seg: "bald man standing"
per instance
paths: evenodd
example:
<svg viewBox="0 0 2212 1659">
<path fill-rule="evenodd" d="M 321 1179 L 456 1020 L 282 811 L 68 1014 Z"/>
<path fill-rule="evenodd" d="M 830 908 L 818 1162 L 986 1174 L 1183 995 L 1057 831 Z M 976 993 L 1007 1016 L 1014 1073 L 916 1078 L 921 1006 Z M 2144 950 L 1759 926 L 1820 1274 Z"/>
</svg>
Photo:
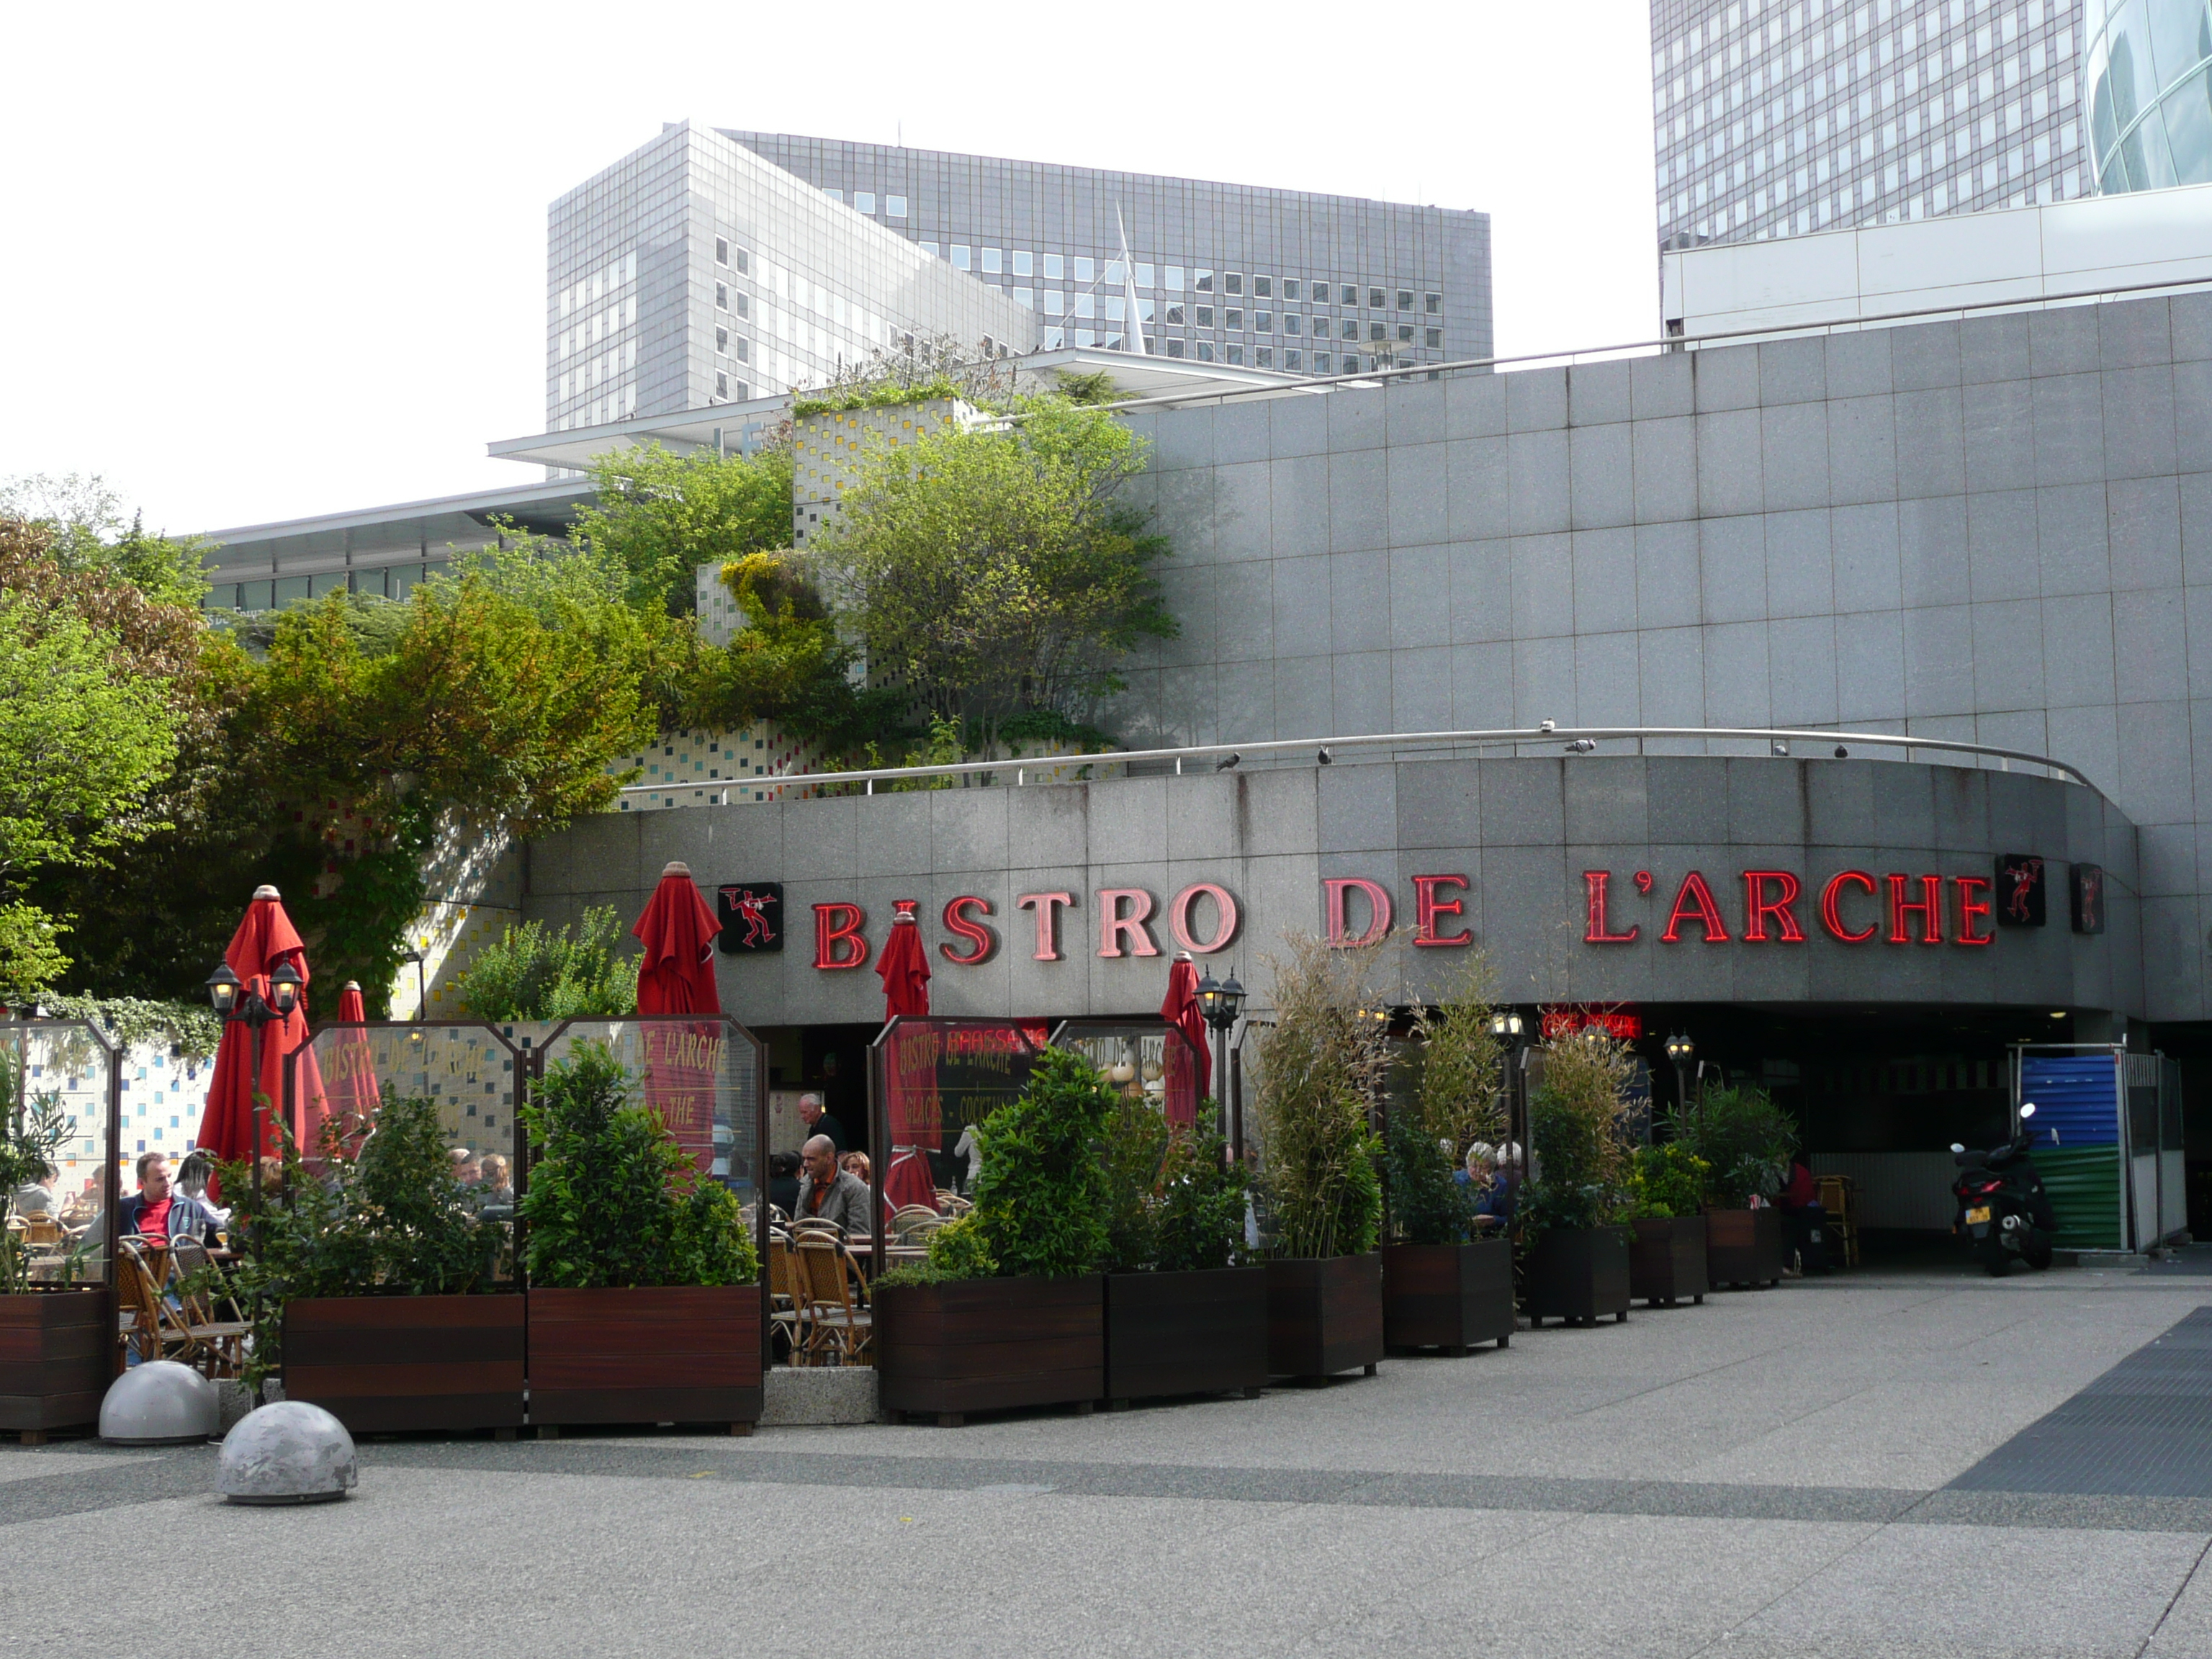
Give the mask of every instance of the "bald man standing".
<svg viewBox="0 0 2212 1659">
<path fill-rule="evenodd" d="M 857 1177 L 839 1167 L 836 1146 L 828 1135 L 817 1134 L 807 1140 L 803 1149 L 804 1169 L 796 1206 L 791 1213 L 793 1223 L 816 1218 L 833 1222 L 843 1228 L 848 1237 L 864 1237 L 871 1234 L 869 1188 Z"/>
</svg>

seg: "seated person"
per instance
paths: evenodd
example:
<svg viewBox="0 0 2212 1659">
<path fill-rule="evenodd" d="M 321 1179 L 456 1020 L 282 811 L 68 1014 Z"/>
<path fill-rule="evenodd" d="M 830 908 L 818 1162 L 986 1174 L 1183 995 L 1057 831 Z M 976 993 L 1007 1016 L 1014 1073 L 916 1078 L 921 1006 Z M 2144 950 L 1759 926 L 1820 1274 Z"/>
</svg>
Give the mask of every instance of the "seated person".
<svg viewBox="0 0 2212 1659">
<path fill-rule="evenodd" d="M 1465 1155 L 1464 1167 L 1454 1172 L 1455 1184 L 1480 1188 L 1486 1186 L 1495 1166 L 1496 1151 L 1489 1143 L 1476 1140 L 1469 1146 Z"/>
<path fill-rule="evenodd" d="M 1518 1173 L 1513 1164 L 1502 1155 L 1508 1150 L 1501 1147 L 1492 1157 L 1497 1160 L 1490 1164 L 1488 1182 L 1475 1201 L 1473 1224 L 1478 1234 L 1502 1231 L 1511 1225 L 1517 1198 Z"/>
<path fill-rule="evenodd" d="M 220 1226 L 228 1224 L 231 1211 L 216 1204 L 207 1197 L 207 1188 L 216 1171 L 213 1156 L 204 1149 L 196 1149 L 183 1159 L 177 1170 L 176 1185 L 180 1193 L 199 1203 Z"/>
<path fill-rule="evenodd" d="M 803 1150 L 805 1172 L 799 1182 L 796 1201 L 789 1213 L 793 1223 L 813 1219 L 828 1220 L 842 1227 L 848 1237 L 871 1235 L 869 1188 L 848 1170 L 839 1167 L 835 1143 L 827 1136 L 817 1134 L 807 1141 Z"/>
<path fill-rule="evenodd" d="M 466 1147 L 456 1147 L 450 1150 L 448 1154 L 454 1176 L 462 1187 L 472 1188 L 479 1185 L 482 1178 L 481 1164 L 473 1152 Z"/>
<path fill-rule="evenodd" d="M 481 1177 L 478 1191 L 482 1204 L 488 1208 L 495 1206 L 512 1206 L 516 1198 L 509 1176 L 507 1158 L 497 1154 L 485 1154 L 480 1161 Z"/>
<path fill-rule="evenodd" d="M 118 1234 L 123 1237 L 137 1236 L 166 1247 L 171 1238 L 181 1236 L 197 1236 L 211 1247 L 217 1243 L 216 1222 L 204 1206 L 193 1198 L 174 1191 L 166 1154 L 150 1152 L 140 1156 L 136 1165 L 140 1190 L 122 1201 L 118 1217 Z"/>
<path fill-rule="evenodd" d="M 21 1185 L 13 1194 L 13 1206 L 15 1215 L 25 1218 L 57 1216 L 58 1206 L 54 1190 L 58 1178 L 57 1173 L 51 1170 L 44 1176 Z"/>
<path fill-rule="evenodd" d="M 860 1152 L 849 1152 L 843 1154 L 839 1160 L 840 1168 L 851 1173 L 866 1184 L 872 1182 L 872 1165 L 866 1154 Z"/>
<path fill-rule="evenodd" d="M 787 1217 L 793 1212 L 798 1204 L 801 1162 L 799 1153 L 785 1152 L 772 1154 L 769 1161 L 769 1201 Z"/>
</svg>

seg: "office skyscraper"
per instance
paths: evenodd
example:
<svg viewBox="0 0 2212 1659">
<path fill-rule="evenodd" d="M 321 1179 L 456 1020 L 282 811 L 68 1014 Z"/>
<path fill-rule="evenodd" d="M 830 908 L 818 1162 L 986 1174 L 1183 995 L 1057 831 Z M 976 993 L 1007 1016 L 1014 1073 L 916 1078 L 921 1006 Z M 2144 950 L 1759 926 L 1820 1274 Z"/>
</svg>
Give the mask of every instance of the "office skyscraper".
<svg viewBox="0 0 2212 1659">
<path fill-rule="evenodd" d="M 1314 193 L 779 134 L 731 131 L 726 136 L 932 254 L 1036 311 L 1043 345 L 1129 347 L 1121 258 L 1125 228 L 1142 328 L 1151 351 L 1166 356 L 1310 374 L 1488 356 L 1492 349 L 1488 215 Z"/>
</svg>

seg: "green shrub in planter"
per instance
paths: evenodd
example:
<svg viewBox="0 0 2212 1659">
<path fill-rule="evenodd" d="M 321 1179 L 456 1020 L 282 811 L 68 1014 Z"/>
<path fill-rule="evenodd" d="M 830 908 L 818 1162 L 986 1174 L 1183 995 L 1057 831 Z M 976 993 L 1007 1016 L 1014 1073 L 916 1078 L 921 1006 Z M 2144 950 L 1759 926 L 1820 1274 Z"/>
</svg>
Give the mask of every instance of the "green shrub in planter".
<svg viewBox="0 0 2212 1659">
<path fill-rule="evenodd" d="M 1770 1199 L 1784 1186 L 1800 1139 L 1794 1122 L 1762 1088 L 1735 1086 L 1707 1091 L 1675 1115 L 1671 1122 L 1672 1141 L 1708 1164 L 1705 1197 L 1707 1208 L 1746 1209 L 1753 1195 Z"/>
<path fill-rule="evenodd" d="M 1623 1219 L 1628 1204 L 1631 1151 L 1627 1136 L 1626 1088 L 1633 1070 L 1633 1058 L 1625 1045 L 1592 1030 L 1550 1040 L 1542 1046 L 1543 1081 L 1530 1105 L 1532 1173 L 1522 1206 L 1525 1237 L 1532 1240 L 1550 1230 L 1599 1228 Z"/>
<path fill-rule="evenodd" d="M 1310 936 L 1291 934 L 1289 960 L 1273 960 L 1276 1024 L 1258 1039 L 1260 1073 L 1255 1102 L 1262 1152 L 1261 1196 L 1265 1199 L 1274 1255 L 1292 1260 L 1364 1255 L 1376 1249 L 1383 1198 L 1376 1162 L 1382 1148 L 1369 1126 L 1369 1110 L 1389 1061 L 1388 1009 L 1364 987 L 1375 949 L 1333 949 Z"/>
<path fill-rule="evenodd" d="M 1632 1218 L 1664 1219 L 1697 1215 L 1704 1202 L 1711 1167 L 1678 1142 L 1637 1149 L 1629 1176 L 1629 1208 Z"/>
<path fill-rule="evenodd" d="M 911 1285 L 927 1285 L 999 1276 L 999 1265 L 990 1254 L 979 1224 L 972 1212 L 933 1231 L 928 1239 L 927 1261 L 905 1264 L 886 1270 L 874 1282 L 878 1289 Z"/>
<path fill-rule="evenodd" d="M 1047 1048 L 1020 1094 L 975 1125 L 973 1133 L 981 1149 L 982 1167 L 973 1194 L 973 1218 L 986 1251 L 1005 1276 L 1064 1279 L 1097 1272 L 1107 1254 L 1109 1241 L 1107 1178 L 1098 1154 L 1118 1102 L 1088 1060 L 1068 1050 Z"/>
<path fill-rule="evenodd" d="M 1210 1126 L 1215 1112 L 1212 1101 L 1201 1103 L 1194 1125 L 1173 1129 L 1158 1109 L 1146 1103 L 1123 1099 L 1117 1104 L 1103 1149 L 1108 1194 L 1108 1249 L 1102 1266 L 1109 1273 L 1204 1271 L 1231 1267 L 1243 1243 L 1246 1200 L 1245 1172 L 1225 1158 L 1224 1142 Z"/>
<path fill-rule="evenodd" d="M 704 1178 L 653 1109 L 626 1103 L 632 1078 L 603 1042 L 580 1042 L 569 1059 L 550 1065 L 521 1113 L 535 1156 L 518 1213 L 529 1224 L 527 1265 L 532 1284 L 556 1288 L 724 1285 L 749 1284 L 757 1278 L 757 1255 L 733 1194 L 720 1182 Z"/>
</svg>

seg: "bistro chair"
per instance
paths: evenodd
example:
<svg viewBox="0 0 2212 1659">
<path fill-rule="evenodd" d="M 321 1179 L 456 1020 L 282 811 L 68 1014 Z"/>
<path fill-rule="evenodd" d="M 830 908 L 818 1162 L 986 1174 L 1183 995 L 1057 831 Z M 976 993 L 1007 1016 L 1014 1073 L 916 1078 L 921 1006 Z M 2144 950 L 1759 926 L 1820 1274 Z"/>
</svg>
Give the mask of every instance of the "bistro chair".
<svg viewBox="0 0 2212 1659">
<path fill-rule="evenodd" d="M 779 1227 L 769 1233 L 767 1258 L 771 1332 L 782 1334 L 790 1364 L 801 1366 L 806 1363 L 805 1319 L 808 1301 L 803 1268 L 797 1257 L 791 1236 Z"/>
<path fill-rule="evenodd" d="M 892 1216 L 890 1223 L 892 1235 L 902 1243 L 917 1230 L 943 1224 L 944 1218 L 939 1212 L 927 1206 L 911 1205 L 899 1207 Z"/>
<path fill-rule="evenodd" d="M 183 1335 L 185 1356 L 211 1378 L 236 1376 L 242 1367 L 244 1340 L 251 1329 L 225 1288 L 218 1291 L 210 1287 L 216 1279 L 215 1267 L 204 1243 L 197 1237 L 181 1235 L 172 1241 L 172 1261 L 175 1273 L 171 1297 L 161 1304 L 167 1323 Z"/>
<path fill-rule="evenodd" d="M 118 1246 L 117 1279 L 119 1345 L 136 1353 L 141 1362 L 177 1357 L 170 1352 L 162 1314 L 161 1292 L 141 1247 L 135 1241 L 124 1240 Z"/>
<path fill-rule="evenodd" d="M 808 1315 L 811 1329 L 806 1344 L 810 1355 L 817 1359 L 826 1351 L 834 1352 L 841 1364 L 860 1364 L 872 1341 L 872 1314 L 857 1305 L 849 1273 L 849 1255 L 841 1244 L 818 1237 L 799 1239 L 796 1252 L 802 1265 L 809 1298 Z"/>
</svg>

